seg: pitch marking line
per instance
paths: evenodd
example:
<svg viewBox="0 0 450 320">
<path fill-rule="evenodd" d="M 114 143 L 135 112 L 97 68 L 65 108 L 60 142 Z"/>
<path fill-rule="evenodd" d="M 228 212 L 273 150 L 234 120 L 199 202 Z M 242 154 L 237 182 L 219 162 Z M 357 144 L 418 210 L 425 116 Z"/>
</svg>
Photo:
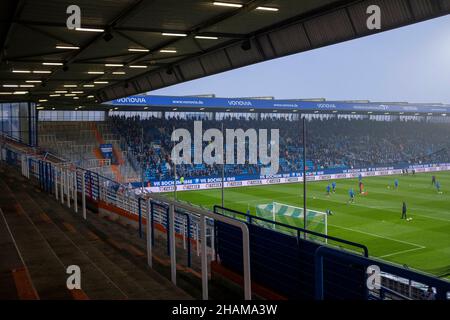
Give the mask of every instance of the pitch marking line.
<svg viewBox="0 0 450 320">
<path fill-rule="evenodd" d="M 405 253 L 415 251 L 424 249 L 425 247 L 421 248 L 416 248 L 405 250 L 400 251 L 385 255 L 378 257 L 380 258 L 384 258 Z"/>
<path fill-rule="evenodd" d="M 371 236 L 389 240 L 405 244 L 410 245 L 416 247 L 416 249 L 423 249 L 427 247 L 421 245 L 405 241 L 392 238 L 371 233 L 358 230 L 340 226 L 329 224 L 327 225 L 342 229 L 359 233 L 364 234 Z"/>
</svg>

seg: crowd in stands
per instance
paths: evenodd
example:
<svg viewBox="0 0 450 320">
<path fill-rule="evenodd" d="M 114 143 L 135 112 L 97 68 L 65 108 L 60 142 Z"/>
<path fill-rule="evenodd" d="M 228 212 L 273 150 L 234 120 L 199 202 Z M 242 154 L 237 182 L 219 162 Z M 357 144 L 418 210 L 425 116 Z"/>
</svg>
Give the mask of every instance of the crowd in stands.
<svg viewBox="0 0 450 320">
<path fill-rule="evenodd" d="M 308 170 L 313 171 L 337 168 L 362 168 L 403 164 L 450 162 L 450 126 L 446 124 L 412 121 L 383 121 L 334 119 L 314 119 L 307 122 L 306 165 Z M 144 167 L 148 179 L 155 180 L 171 179 L 173 175 L 170 154 L 173 146 L 171 135 L 174 129 L 183 128 L 188 129 L 193 137 L 194 120 L 175 118 L 169 119 L 151 118 L 142 120 L 138 117 L 110 116 L 108 121 L 113 129 L 124 138 L 129 155 L 134 158 L 139 165 Z M 227 118 L 221 121 L 209 120 L 202 120 L 203 131 L 212 128 L 220 128 L 223 122 L 225 128 L 246 130 L 250 128 L 260 129 L 280 129 L 280 173 L 301 172 L 303 167 L 302 156 L 302 127 L 298 121 L 279 119 L 249 120 L 242 118 Z M 177 166 L 177 175 L 191 178 L 200 177 L 220 177 L 222 168 L 218 165 L 190 164 Z M 225 165 L 226 176 L 259 174 L 261 168 L 257 165 Z"/>
</svg>

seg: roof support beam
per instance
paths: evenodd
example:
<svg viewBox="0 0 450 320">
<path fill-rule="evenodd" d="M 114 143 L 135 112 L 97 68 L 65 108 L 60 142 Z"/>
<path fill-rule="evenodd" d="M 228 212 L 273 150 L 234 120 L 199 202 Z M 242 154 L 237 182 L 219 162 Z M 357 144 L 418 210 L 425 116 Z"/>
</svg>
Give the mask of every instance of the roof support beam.
<svg viewBox="0 0 450 320">
<path fill-rule="evenodd" d="M 20 15 L 23 9 L 25 2 L 24 0 L 20 0 L 18 1 L 17 1 L 15 6 L 12 11 L 10 16 L 11 18 L 9 21 L 9 26 L 3 37 L 0 40 L 1 47 L 0 48 L 0 63 L 4 60 L 4 56 L 6 55 L 7 46 L 14 27 L 14 20 L 18 18 L 19 18 Z"/>
<path fill-rule="evenodd" d="M 39 33 L 53 40 L 56 40 L 62 43 L 70 43 L 72 42 L 54 35 L 49 32 L 43 30 L 35 26 L 27 24 L 23 24 L 23 26 L 37 33 Z"/>
<path fill-rule="evenodd" d="M 71 52 L 71 50 L 57 50 L 59 51 L 54 51 L 39 53 L 36 54 L 19 56 L 5 57 L 4 60 L 13 61 L 17 61 L 24 60 L 24 61 L 22 62 L 26 62 L 25 60 L 28 59 L 29 59 L 53 55 L 62 54 Z"/>
<path fill-rule="evenodd" d="M 126 27 L 114 26 L 112 31 L 119 32 L 140 32 L 160 34 L 163 33 L 185 33 L 190 32 L 185 30 L 178 30 L 163 28 L 157 28 L 135 27 Z M 66 28 L 66 25 L 63 23 L 58 23 L 46 22 L 27 20 L 15 20 L 14 23 L 31 26 L 38 27 L 47 27 L 62 28 Z M 239 39 L 246 38 L 244 34 L 227 33 L 219 32 L 201 32 L 202 35 L 209 36 L 214 36 L 224 38 L 235 38 Z M 84 25 L 84 27 L 89 28 L 99 29 L 103 29 L 106 27 L 103 25 Z"/>
</svg>

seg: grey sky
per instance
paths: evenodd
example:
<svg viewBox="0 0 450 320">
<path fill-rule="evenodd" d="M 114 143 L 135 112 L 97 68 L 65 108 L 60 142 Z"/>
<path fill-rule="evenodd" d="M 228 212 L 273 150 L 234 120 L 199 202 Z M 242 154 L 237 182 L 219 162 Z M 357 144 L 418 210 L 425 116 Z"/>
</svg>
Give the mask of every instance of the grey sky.
<svg viewBox="0 0 450 320">
<path fill-rule="evenodd" d="M 356 100 L 426 102 L 435 102 L 450 103 L 450 15 L 443 17 L 375 35 L 266 62 L 192 81 L 167 88 L 150 92 L 156 95 L 188 95 L 214 93 L 220 97 L 274 96 L 279 99 L 288 98 L 325 98 L 329 100 Z"/>
</svg>

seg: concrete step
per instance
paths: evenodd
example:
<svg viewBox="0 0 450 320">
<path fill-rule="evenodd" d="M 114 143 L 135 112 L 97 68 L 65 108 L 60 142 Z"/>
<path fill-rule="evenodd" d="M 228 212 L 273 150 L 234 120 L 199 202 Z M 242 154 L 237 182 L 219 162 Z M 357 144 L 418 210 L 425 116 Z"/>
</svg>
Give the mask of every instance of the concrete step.
<svg viewBox="0 0 450 320">
<path fill-rule="evenodd" d="M 64 265 L 47 242 L 43 236 L 25 213 L 19 203 L 13 195 L 4 179 L 0 177 L 0 187 L 2 191 L 0 194 L 0 206 L 4 218 L 9 227 L 17 245 L 18 250 L 23 258 L 24 263 L 27 267 L 34 286 L 38 294 L 41 299 L 72 299 L 72 296 L 66 286 L 66 281 L 67 277 Z M 2 251 L 2 257 L 6 254 Z"/>
<path fill-rule="evenodd" d="M 53 222 L 59 226 L 68 230 L 68 236 L 72 238 L 80 248 L 84 248 L 87 254 L 92 256 L 92 260 L 96 262 L 103 270 L 113 271 L 114 266 L 117 270 L 110 274 L 122 288 L 134 296 L 141 299 L 184 299 L 189 297 L 168 281 L 154 271 L 150 269 L 144 271 L 110 247 L 115 244 L 112 240 L 105 235 L 98 232 L 95 228 L 89 227 L 89 223 L 84 221 L 72 211 L 62 206 L 58 202 L 55 206 L 53 199 L 43 196 L 36 200 L 51 218 Z M 138 253 L 142 256 L 146 254 L 143 252 Z M 140 288 L 133 288 L 132 284 Z M 126 278 L 127 282 L 121 281 Z"/>
<path fill-rule="evenodd" d="M 0 300 L 15 300 L 19 299 L 28 300 L 34 300 L 39 298 L 37 292 L 32 284 L 28 269 L 25 264 L 17 249 L 17 245 L 8 225 L 2 210 L 0 208 L 0 246 L 1 250 L 0 257 Z"/>
<path fill-rule="evenodd" d="M 82 275 L 82 290 L 90 299 L 191 299 L 191 297 L 153 270 L 148 268 L 136 267 L 133 261 L 128 259 L 114 248 L 117 243 L 85 221 L 80 216 L 75 216 L 73 209 L 69 209 L 62 205 L 51 196 L 42 192 L 35 184 L 11 171 L 1 174 L 2 179 L 4 174 L 7 180 L 11 198 L 21 200 L 20 207 L 24 214 L 46 241 L 48 246 L 60 260 L 60 264 L 65 268 L 72 264 L 80 266 Z M 120 246 L 126 246 L 126 240 Z"/>
<path fill-rule="evenodd" d="M 15 197 L 20 200 L 20 207 L 23 208 L 23 214 L 27 216 L 38 232 L 42 234 L 48 245 L 53 251 L 61 262 L 66 270 L 69 266 L 74 265 L 79 266 L 81 270 L 82 289 L 91 299 L 125 299 L 129 298 L 127 294 L 109 277 L 105 271 L 100 268 L 61 230 L 56 226 L 40 206 L 25 192 L 12 188 Z"/>
</svg>

